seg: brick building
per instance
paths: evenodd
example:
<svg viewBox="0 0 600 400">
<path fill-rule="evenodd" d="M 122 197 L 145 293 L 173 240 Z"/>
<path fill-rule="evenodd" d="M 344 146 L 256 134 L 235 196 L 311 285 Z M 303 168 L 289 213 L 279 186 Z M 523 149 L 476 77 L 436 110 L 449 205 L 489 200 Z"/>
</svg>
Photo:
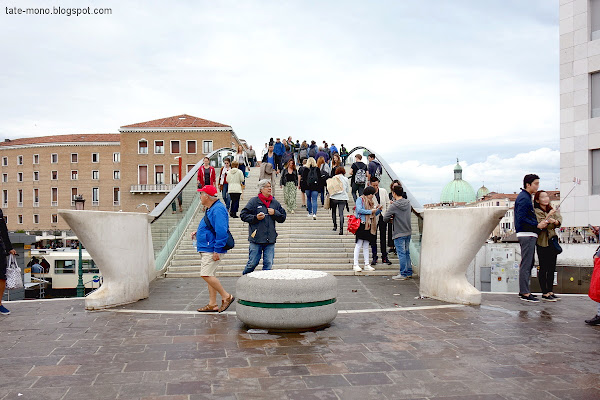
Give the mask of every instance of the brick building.
<svg viewBox="0 0 600 400">
<path fill-rule="evenodd" d="M 73 197 L 80 194 L 85 198 L 85 210 L 120 211 L 140 211 L 136 207 L 142 203 L 148 204 L 151 210 L 178 181 L 178 157 L 182 157 L 183 175 L 209 152 L 224 147 L 235 147 L 240 141 L 230 126 L 183 114 L 177 116 L 123 126 L 119 130 L 119 134 L 89 134 L 61 135 L 0 141 L 0 202 L 9 230 L 39 231 L 68 230 L 68 226 L 58 215 L 58 210 L 74 207 Z"/>
</svg>

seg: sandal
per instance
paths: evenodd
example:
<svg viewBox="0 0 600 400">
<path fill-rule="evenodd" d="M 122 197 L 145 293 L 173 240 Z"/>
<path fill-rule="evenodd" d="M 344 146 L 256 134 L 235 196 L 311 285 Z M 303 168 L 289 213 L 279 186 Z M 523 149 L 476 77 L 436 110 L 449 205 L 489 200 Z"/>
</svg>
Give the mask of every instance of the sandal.
<svg viewBox="0 0 600 400">
<path fill-rule="evenodd" d="M 219 309 L 217 305 L 213 305 L 207 304 L 207 305 L 201 308 L 197 309 L 198 312 L 219 312 Z"/>
<path fill-rule="evenodd" d="M 232 295 L 230 295 L 229 299 L 225 300 L 222 301 L 222 305 L 221 308 L 219 308 L 218 312 L 220 313 L 226 311 L 233 302 L 235 299 L 236 298 Z"/>
</svg>

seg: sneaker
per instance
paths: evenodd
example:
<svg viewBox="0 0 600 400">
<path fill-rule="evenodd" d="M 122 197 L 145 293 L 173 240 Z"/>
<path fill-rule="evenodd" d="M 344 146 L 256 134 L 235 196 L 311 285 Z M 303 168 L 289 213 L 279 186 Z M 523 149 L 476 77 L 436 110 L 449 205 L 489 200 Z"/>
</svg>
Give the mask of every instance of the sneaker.
<svg viewBox="0 0 600 400">
<path fill-rule="evenodd" d="M 560 300 L 562 299 L 554 294 L 549 295 L 556 300 L 558 300 L 556 301 Z"/>
<path fill-rule="evenodd" d="M 397 275 L 392 277 L 393 280 L 406 280 L 409 278 L 404 276 L 403 276 L 400 274 Z"/>
<path fill-rule="evenodd" d="M 357 272 L 362 272 L 362 270 L 360 266 L 358 265 L 354 265 L 353 268 L 354 271 Z"/>
<path fill-rule="evenodd" d="M 557 300 L 550 295 L 546 296 L 542 295 L 542 300 L 552 302 L 556 302 Z"/>
<path fill-rule="evenodd" d="M 0 305 L 0 314 L 7 315 L 11 314 L 10 313 L 10 312 L 7 308 L 2 305 Z"/>
<path fill-rule="evenodd" d="M 295 210 L 291 210 L 291 214 L 295 214 Z"/>
<path fill-rule="evenodd" d="M 519 294 L 519 298 L 524 301 L 533 302 L 539 302 L 539 299 L 538 299 L 531 294 L 527 295 L 529 296 L 522 295 L 524 294 Z"/>
<path fill-rule="evenodd" d="M 384 263 L 388 265 L 392 265 L 392 262 L 387 258 L 383 258 L 382 261 L 382 263 Z"/>
<path fill-rule="evenodd" d="M 371 265 L 377 265 L 378 258 L 376 257 L 372 260 Z"/>
<path fill-rule="evenodd" d="M 308 213 L 307 216 L 308 218 L 312 218 L 312 214 Z"/>
<path fill-rule="evenodd" d="M 586 324 L 595 326 L 596 325 L 600 325 L 600 315 L 597 315 L 591 319 L 585 321 Z"/>
<path fill-rule="evenodd" d="M 317 219 L 316 214 L 315 213 L 312 217 L 314 221 L 315 220 Z"/>
<path fill-rule="evenodd" d="M 375 267 L 374 269 L 370 264 L 369 266 L 368 264 L 364 266 L 364 271 L 375 271 Z"/>
</svg>

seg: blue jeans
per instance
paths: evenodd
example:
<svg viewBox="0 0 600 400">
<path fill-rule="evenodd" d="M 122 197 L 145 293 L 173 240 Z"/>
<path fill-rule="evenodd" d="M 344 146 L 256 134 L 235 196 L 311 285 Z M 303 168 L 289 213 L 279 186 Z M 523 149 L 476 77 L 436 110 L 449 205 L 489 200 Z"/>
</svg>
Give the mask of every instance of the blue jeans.
<svg viewBox="0 0 600 400">
<path fill-rule="evenodd" d="M 319 191 L 310 190 L 306 190 L 305 195 L 306 193 L 307 201 L 307 209 L 309 214 L 316 215 L 317 211 L 318 204 L 317 203 L 317 199 Z"/>
<path fill-rule="evenodd" d="M 226 208 L 228 211 L 230 208 L 230 197 L 228 193 L 228 183 L 224 183 L 223 186 L 222 192 L 222 196 L 224 200 Z"/>
<path fill-rule="evenodd" d="M 243 275 L 253 272 L 256 267 L 259 263 L 262 255 L 263 263 L 263 270 L 271 270 L 273 265 L 274 253 L 275 244 L 260 244 L 249 242 L 249 258 L 246 266 L 243 272 Z"/>
<path fill-rule="evenodd" d="M 400 275 L 405 277 L 412 276 L 412 266 L 410 256 L 409 248 L 411 237 L 409 234 L 409 236 L 399 237 L 394 239 L 394 243 L 397 253 L 399 259 L 400 267 Z"/>
</svg>

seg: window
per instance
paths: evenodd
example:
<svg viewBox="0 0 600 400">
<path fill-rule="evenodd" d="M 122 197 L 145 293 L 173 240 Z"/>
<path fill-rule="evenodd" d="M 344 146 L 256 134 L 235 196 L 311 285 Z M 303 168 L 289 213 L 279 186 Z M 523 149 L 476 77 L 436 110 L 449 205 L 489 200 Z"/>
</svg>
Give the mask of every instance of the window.
<svg viewBox="0 0 600 400">
<path fill-rule="evenodd" d="M 58 173 L 55 169 L 54 171 L 51 171 L 51 180 L 57 180 L 58 178 Z"/>
<path fill-rule="evenodd" d="M 156 165 L 154 166 L 155 172 L 155 185 L 164 184 L 164 166 L 162 165 Z"/>
<path fill-rule="evenodd" d="M 92 180 L 98 180 L 99 178 L 99 171 L 97 170 L 93 170 L 92 173 Z"/>
<path fill-rule="evenodd" d="M 92 188 L 92 206 L 98 206 L 99 204 L 99 188 L 95 187 L 97 188 Z"/>
<path fill-rule="evenodd" d="M 93 260 L 82 260 L 82 267 L 83 273 L 99 273 L 99 268 L 98 268 Z"/>
<path fill-rule="evenodd" d="M 39 171 L 34 171 L 33 174 L 33 180 L 35 181 L 39 181 Z"/>
<path fill-rule="evenodd" d="M 75 200 L 78 195 L 78 188 L 72 188 L 71 191 L 71 205 L 74 206 L 75 204 Z"/>
<path fill-rule="evenodd" d="M 113 190 L 113 205 L 115 206 L 119 206 L 120 204 L 120 188 L 116 187 L 114 187 Z"/>
<path fill-rule="evenodd" d="M 203 143 L 203 153 L 206 154 L 207 154 L 213 151 L 213 141 L 211 140 L 203 140 L 202 145 Z"/>
<path fill-rule="evenodd" d="M 33 191 L 33 207 L 39 207 L 39 190 L 38 188 L 34 188 Z"/>
<path fill-rule="evenodd" d="M 8 203 L 8 192 L 7 190 L 3 190 L 2 193 L 2 207 L 7 207 Z"/>
<path fill-rule="evenodd" d="M 187 164 L 186 166 L 187 172 L 191 171 L 195 165 L 193 164 Z"/>
<path fill-rule="evenodd" d="M 138 154 L 147 154 L 148 152 L 148 143 L 145 139 L 141 139 L 143 140 L 138 141 Z"/>
<path fill-rule="evenodd" d="M 51 155 L 51 163 L 58 163 L 58 154 L 54 153 L 52 154 Z"/>
<path fill-rule="evenodd" d="M 119 180 L 120 178 L 120 172 L 119 170 L 115 170 L 114 172 L 113 170 L 113 179 L 115 180 Z"/>
<path fill-rule="evenodd" d="M 19 207 L 23 207 L 23 191 L 22 189 L 18 189 L 17 206 Z"/>
<path fill-rule="evenodd" d="M 33 223 L 35 224 L 39 224 L 39 214 L 34 214 L 33 217 Z"/>
<path fill-rule="evenodd" d="M 8 175 L 7 173 L 3 173 L 2 176 L 2 182 L 4 183 L 8 182 Z"/>
<path fill-rule="evenodd" d="M 99 161 L 99 153 L 92 153 L 92 163 L 98 163 Z"/>
<path fill-rule="evenodd" d="M 17 182 L 23 182 L 23 174 L 22 172 L 18 172 L 17 175 Z"/>
<path fill-rule="evenodd" d="M 71 153 L 71 163 L 78 163 L 78 153 Z"/>
<path fill-rule="evenodd" d="M 2 166 L 7 166 L 8 164 L 8 158 L 6 157 L 2 157 Z"/>
<path fill-rule="evenodd" d="M 114 152 L 113 155 L 113 162 L 115 163 L 119 163 L 120 161 L 120 152 Z"/>
<path fill-rule="evenodd" d="M 600 117 L 600 72 L 596 72 L 591 74 L 591 118 Z"/>
<path fill-rule="evenodd" d="M 78 178 L 78 171 L 76 170 L 72 170 L 71 173 L 71 179 L 73 180 L 77 180 Z"/>
<path fill-rule="evenodd" d="M 54 273 L 57 274 L 75 274 L 76 270 L 76 260 L 56 260 L 55 263 Z"/>
<path fill-rule="evenodd" d="M 592 194 L 600 194 L 600 149 L 595 149 L 591 151 L 592 165 Z"/>
<path fill-rule="evenodd" d="M 58 215 L 56 214 L 51 214 L 51 223 L 58 223 Z"/>
<path fill-rule="evenodd" d="M 179 154 L 180 152 L 180 141 L 178 140 L 172 140 L 170 143 L 171 150 L 171 154 Z"/>
<path fill-rule="evenodd" d="M 17 165 L 23 165 L 23 157 L 24 156 L 21 155 L 17 156 Z"/>
<path fill-rule="evenodd" d="M 148 180 L 147 175 L 147 166 L 145 165 L 139 165 L 138 168 L 138 184 L 142 185 L 146 185 Z"/>
<path fill-rule="evenodd" d="M 51 206 L 58 206 L 58 188 L 54 187 L 56 188 L 51 188 Z"/>
<path fill-rule="evenodd" d="M 18 215 L 17 222 L 18 220 L 18 224 L 23 224 L 23 215 L 19 214 L 21 215 Z"/>
<path fill-rule="evenodd" d="M 590 6 L 589 12 L 591 16 L 591 40 L 600 39 L 600 1 L 596 0 L 590 0 Z"/>
<path fill-rule="evenodd" d="M 34 154 L 33 157 L 33 164 L 39 164 L 39 154 Z"/>
<path fill-rule="evenodd" d="M 179 183 L 179 166 L 177 165 L 172 165 L 170 166 L 171 172 L 171 184 L 175 184 Z"/>
<path fill-rule="evenodd" d="M 155 148 L 154 153 L 157 154 L 164 154 L 164 141 L 160 140 L 158 141 L 154 141 Z"/>
<path fill-rule="evenodd" d="M 187 146 L 187 154 L 196 154 L 196 140 L 189 140 L 186 142 Z"/>
</svg>

